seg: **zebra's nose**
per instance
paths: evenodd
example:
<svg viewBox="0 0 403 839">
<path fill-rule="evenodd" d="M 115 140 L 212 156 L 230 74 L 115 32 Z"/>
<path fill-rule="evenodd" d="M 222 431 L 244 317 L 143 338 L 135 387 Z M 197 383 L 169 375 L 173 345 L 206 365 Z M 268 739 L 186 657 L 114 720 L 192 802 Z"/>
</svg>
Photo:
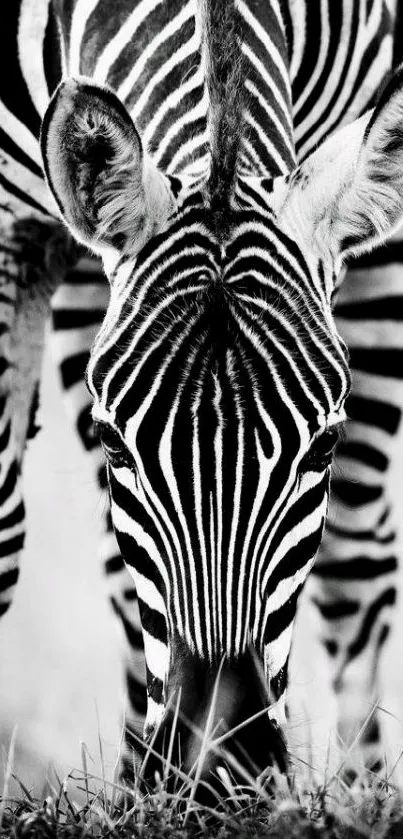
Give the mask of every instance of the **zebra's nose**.
<svg viewBox="0 0 403 839">
<path fill-rule="evenodd" d="M 147 760 L 146 775 L 150 783 L 154 781 L 156 770 L 162 774 L 168 752 L 172 764 L 189 775 L 211 783 L 220 776 L 222 767 L 228 767 L 230 775 L 237 784 L 246 785 L 248 776 L 255 778 L 268 767 L 275 764 L 284 772 L 287 766 L 285 742 L 281 731 L 267 713 L 270 701 L 260 664 L 254 651 L 250 649 L 232 661 L 223 660 L 220 665 L 212 665 L 191 652 L 182 641 L 176 641 L 172 648 L 168 686 L 169 708 L 153 742 L 154 756 Z M 161 755 L 160 761 L 154 753 Z"/>
</svg>

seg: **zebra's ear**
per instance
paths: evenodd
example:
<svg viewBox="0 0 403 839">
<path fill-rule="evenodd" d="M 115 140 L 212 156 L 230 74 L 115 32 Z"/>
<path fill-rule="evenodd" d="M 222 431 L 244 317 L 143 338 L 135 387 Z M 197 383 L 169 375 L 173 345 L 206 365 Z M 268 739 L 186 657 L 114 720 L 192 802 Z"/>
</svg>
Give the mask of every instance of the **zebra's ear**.
<svg viewBox="0 0 403 839">
<path fill-rule="evenodd" d="M 292 203 L 297 200 L 299 215 L 310 228 L 316 245 L 329 251 L 334 257 L 360 253 L 369 250 L 393 234 L 403 221 L 403 66 L 394 75 L 384 91 L 376 108 L 351 124 L 338 131 L 302 164 L 291 178 L 292 185 L 289 197 Z"/>
<path fill-rule="evenodd" d="M 41 136 L 41 147 L 46 177 L 62 216 L 76 238 L 100 254 L 106 246 L 116 248 L 121 253 L 137 253 L 147 239 L 162 227 L 174 205 L 174 198 L 168 181 L 143 152 L 140 138 L 132 121 L 124 106 L 112 91 L 95 85 L 85 78 L 63 81 L 52 98 L 43 121 Z"/>
</svg>

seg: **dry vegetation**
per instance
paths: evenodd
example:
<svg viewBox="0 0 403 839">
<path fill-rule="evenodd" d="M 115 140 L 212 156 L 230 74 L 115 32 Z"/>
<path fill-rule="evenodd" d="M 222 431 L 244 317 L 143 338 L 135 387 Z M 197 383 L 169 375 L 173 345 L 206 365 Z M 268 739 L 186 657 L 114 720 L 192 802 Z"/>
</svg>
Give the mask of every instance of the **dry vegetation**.
<svg viewBox="0 0 403 839">
<path fill-rule="evenodd" d="M 324 839 L 403 839 L 403 795 L 392 783 L 393 768 L 388 777 L 382 779 L 368 772 L 362 774 L 348 787 L 343 780 L 343 769 L 351 753 L 346 752 L 338 771 L 325 777 L 322 784 L 315 780 L 309 766 L 293 765 L 288 779 L 274 771 L 263 783 L 255 781 L 245 785 L 241 791 L 228 780 L 228 796 L 218 800 L 215 806 L 202 806 L 196 802 L 196 787 L 200 767 L 196 766 L 191 778 L 166 763 L 163 777 L 157 777 L 156 789 L 148 794 L 140 793 L 141 772 L 137 774 L 134 788 L 126 789 L 119 782 L 117 766 L 112 780 L 92 775 L 89 769 L 89 757 L 86 747 L 82 746 L 82 767 L 61 780 L 53 769 L 43 790 L 30 791 L 13 774 L 14 737 L 7 755 L 3 794 L 0 798 L 0 837 L 10 837 L 74 839 L 90 837 L 169 839 L 213 837 L 220 839 Z M 18 793 L 12 796 L 9 792 L 13 784 Z"/>
</svg>

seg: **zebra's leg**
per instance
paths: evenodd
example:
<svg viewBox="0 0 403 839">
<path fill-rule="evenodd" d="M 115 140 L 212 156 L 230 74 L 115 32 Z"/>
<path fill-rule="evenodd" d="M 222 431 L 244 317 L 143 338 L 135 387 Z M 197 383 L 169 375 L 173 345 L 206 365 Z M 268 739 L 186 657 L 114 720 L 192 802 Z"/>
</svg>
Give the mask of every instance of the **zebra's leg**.
<svg viewBox="0 0 403 839">
<path fill-rule="evenodd" d="M 379 661 L 381 652 L 389 633 L 397 597 L 397 564 L 398 549 L 393 494 L 390 484 L 391 469 L 398 442 L 397 436 L 403 403 L 403 256 L 402 245 L 397 242 L 357 263 L 347 276 L 339 293 L 336 306 L 338 326 L 350 350 L 353 387 L 346 408 L 348 417 L 344 439 L 339 443 L 332 473 L 331 496 L 326 530 L 318 559 L 310 583 L 310 589 L 319 619 L 321 639 L 327 651 L 338 708 L 338 730 L 344 742 L 350 744 L 363 726 L 358 752 L 366 766 L 376 770 L 381 769 L 384 753 L 381 735 L 382 716 L 373 707 L 382 694 L 379 679 Z"/>
<path fill-rule="evenodd" d="M 371 504 L 372 510 L 366 509 L 366 522 L 353 528 L 351 516 L 342 517 L 337 500 L 337 490 L 334 490 L 334 501 L 319 559 L 313 575 L 312 598 L 320 617 L 320 637 L 328 655 L 337 705 L 337 729 L 343 743 L 349 747 L 360 732 L 358 747 L 355 752 L 366 767 L 378 772 L 382 768 L 383 754 L 381 731 L 381 717 L 375 706 L 381 696 L 381 686 L 379 680 L 379 662 L 381 651 L 390 631 L 397 594 L 396 576 L 397 566 L 397 540 L 391 508 L 386 492 L 382 492 L 378 504 Z M 356 484 L 352 489 L 358 495 L 363 485 Z"/>
<path fill-rule="evenodd" d="M 126 687 L 125 736 L 121 765 L 122 774 L 129 774 L 133 763 L 132 750 L 138 736 L 142 735 L 146 709 L 145 671 L 142 634 L 137 599 L 133 582 L 127 571 L 118 548 L 113 531 L 107 487 L 105 459 L 98 439 L 95 433 L 91 415 L 92 402 L 85 383 L 85 374 L 91 345 L 102 323 L 109 298 L 109 287 L 100 265 L 96 260 L 84 255 L 58 289 L 52 300 L 52 351 L 60 373 L 60 378 L 67 408 L 83 448 L 90 460 L 95 483 L 99 490 L 101 522 L 100 557 L 104 572 L 110 603 L 123 631 L 125 683 Z"/>
<path fill-rule="evenodd" d="M 18 562 L 25 535 L 25 515 L 22 495 L 21 476 L 25 448 L 28 439 L 34 436 L 45 328 L 50 312 L 50 301 L 52 293 L 68 268 L 76 259 L 77 247 L 65 230 L 60 224 L 41 217 L 17 218 L 8 203 L 1 205 L 0 222 L 0 486 L 0 616 L 6 613 L 11 603 L 14 589 L 18 579 Z"/>
</svg>

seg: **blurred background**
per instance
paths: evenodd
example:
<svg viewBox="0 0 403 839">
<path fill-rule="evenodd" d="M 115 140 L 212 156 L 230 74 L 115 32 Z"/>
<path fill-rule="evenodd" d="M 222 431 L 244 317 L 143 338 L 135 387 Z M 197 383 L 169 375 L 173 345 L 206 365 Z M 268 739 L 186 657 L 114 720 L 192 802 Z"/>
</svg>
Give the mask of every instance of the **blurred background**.
<svg viewBox="0 0 403 839">
<path fill-rule="evenodd" d="M 81 765 L 81 742 L 85 743 L 92 760 L 88 756 L 88 768 L 98 775 L 101 769 L 98 735 L 102 742 L 104 765 L 108 776 L 112 777 L 121 731 L 121 714 L 123 703 L 120 630 L 108 606 L 105 585 L 97 558 L 97 540 L 100 526 L 101 502 L 90 468 L 69 423 L 54 365 L 47 350 L 45 355 L 39 419 L 42 429 L 28 447 L 25 466 L 25 497 L 27 509 L 27 538 L 22 560 L 21 576 L 12 608 L 0 624 L 0 768 L 4 763 L 13 731 L 15 735 L 14 771 L 26 785 L 34 787 L 37 795 L 53 764 L 61 777 Z M 331 697 L 326 685 L 321 649 L 315 641 L 306 609 L 303 604 L 297 619 L 291 672 L 293 713 L 290 731 L 296 754 L 308 749 L 311 761 L 320 769 L 326 761 L 327 743 L 331 729 Z M 399 611 L 396 630 L 387 648 L 383 668 L 386 689 L 382 701 L 394 760 L 403 747 L 403 605 Z M 399 509 L 403 512 L 403 438 L 402 455 L 395 466 L 393 479 L 399 498 Z"/>
<path fill-rule="evenodd" d="M 24 470 L 25 499 L 27 511 L 27 536 L 14 603 L 2 622 L 0 634 L 0 742 L 4 752 L 8 747 L 13 729 L 16 725 L 15 771 L 25 783 L 40 785 L 48 770 L 49 762 L 53 762 L 62 775 L 81 764 L 81 741 L 85 742 L 95 762 L 88 767 L 99 773 L 98 729 L 101 733 L 107 766 L 112 767 L 119 740 L 120 712 L 122 705 L 122 673 L 120 659 L 120 629 L 109 608 L 106 589 L 97 555 L 97 550 L 102 504 L 88 461 L 70 424 L 53 361 L 47 351 L 45 355 L 38 420 L 41 430 L 26 451 Z"/>
</svg>

